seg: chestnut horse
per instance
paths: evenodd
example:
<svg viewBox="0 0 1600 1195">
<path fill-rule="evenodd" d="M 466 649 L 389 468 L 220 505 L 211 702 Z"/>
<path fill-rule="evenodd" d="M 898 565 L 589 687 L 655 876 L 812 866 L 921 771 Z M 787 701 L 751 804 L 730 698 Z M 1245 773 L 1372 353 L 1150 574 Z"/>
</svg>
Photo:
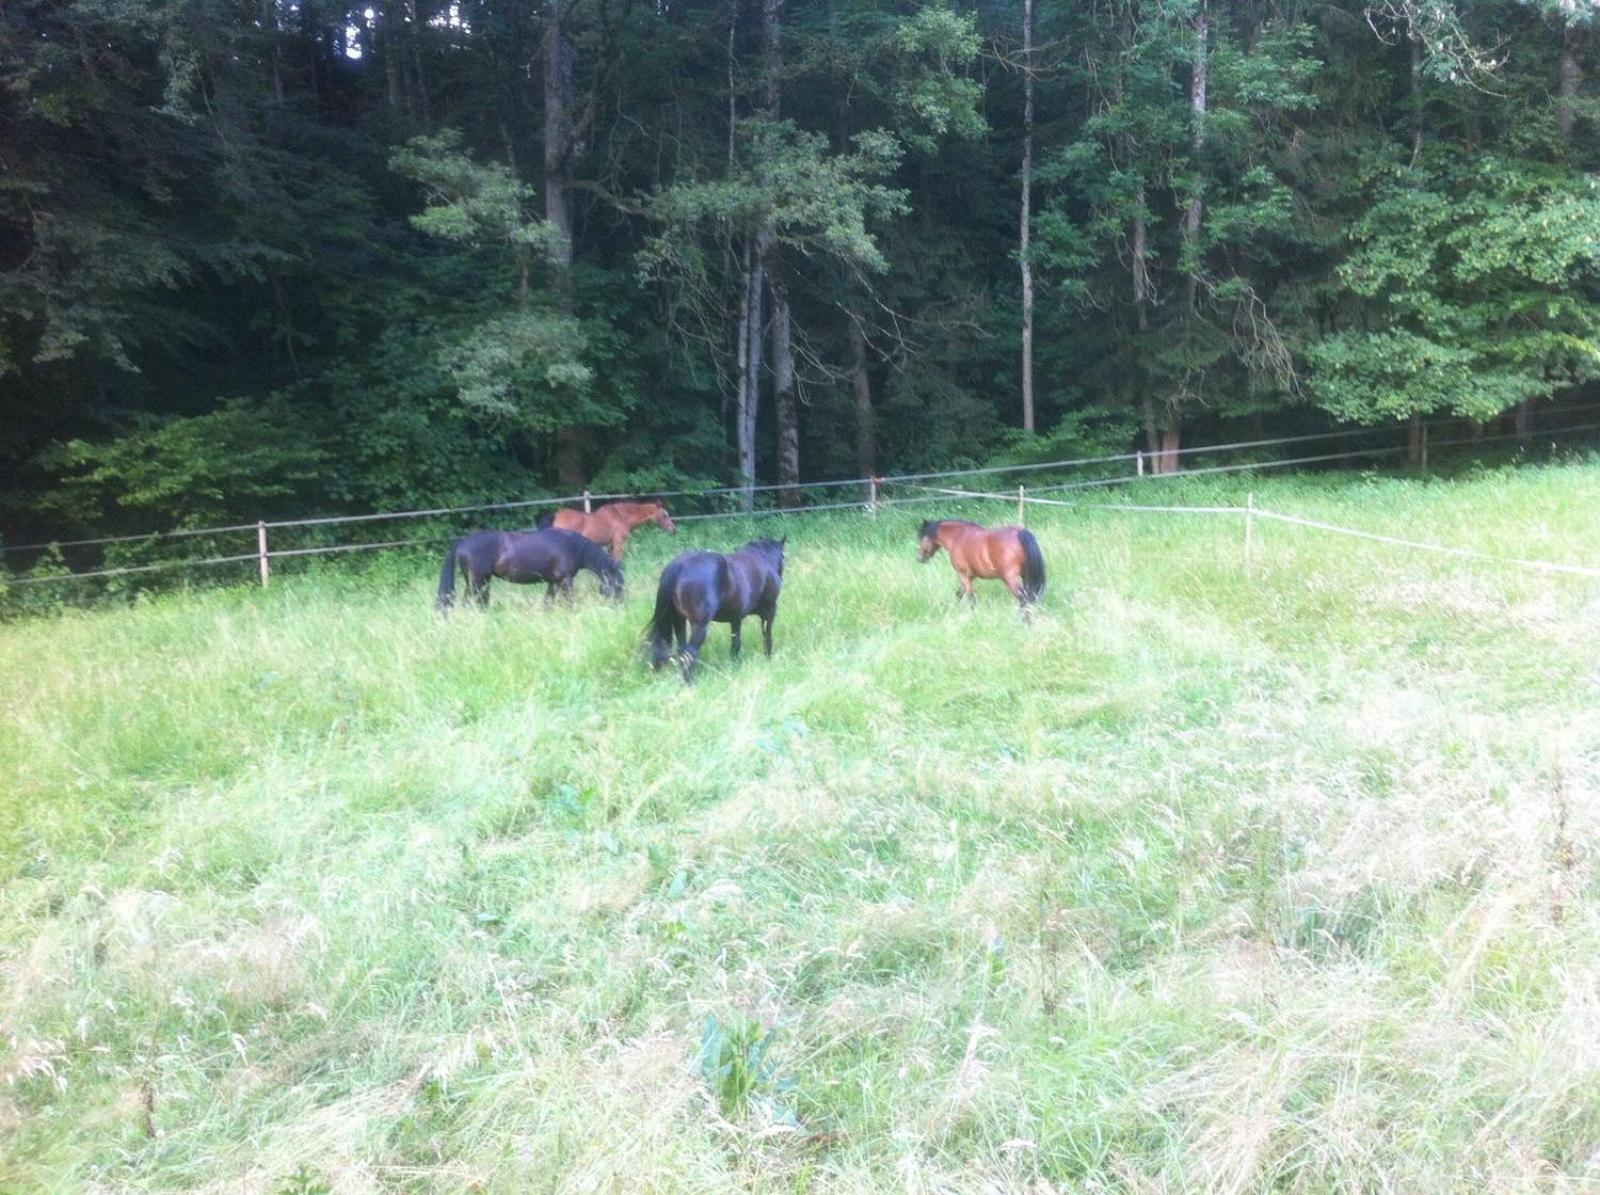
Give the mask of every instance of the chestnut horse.
<svg viewBox="0 0 1600 1195">
<path fill-rule="evenodd" d="M 665 507 L 660 502 L 614 502 L 602 506 L 591 513 L 564 508 L 540 517 L 538 524 L 539 528 L 554 527 L 579 533 L 592 542 L 608 547 L 613 560 L 620 562 L 627 537 L 634 528 L 649 521 L 668 533 L 675 533 L 676 528 Z"/>
<path fill-rule="evenodd" d="M 972 582 L 974 577 L 1002 580 L 1025 609 L 1039 598 L 1045 588 L 1045 568 L 1036 538 L 1025 528 L 1010 526 L 990 529 L 966 520 L 928 520 L 919 529 L 919 560 L 925 564 L 941 547 L 945 550 L 959 579 L 958 597 L 975 601 Z"/>
</svg>

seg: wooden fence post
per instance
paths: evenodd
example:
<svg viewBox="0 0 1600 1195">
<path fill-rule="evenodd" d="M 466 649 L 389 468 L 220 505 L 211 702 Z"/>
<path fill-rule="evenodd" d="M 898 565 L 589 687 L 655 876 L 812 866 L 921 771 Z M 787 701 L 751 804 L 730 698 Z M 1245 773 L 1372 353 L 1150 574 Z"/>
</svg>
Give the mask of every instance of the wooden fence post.
<svg viewBox="0 0 1600 1195">
<path fill-rule="evenodd" d="M 1254 529 L 1255 495 L 1253 491 L 1248 494 L 1245 515 L 1244 569 L 1247 579 L 1253 575 L 1254 551 Z"/>
<path fill-rule="evenodd" d="M 585 490 L 582 495 L 583 505 L 583 509 L 586 514 L 591 512 L 591 499 L 589 490 Z"/>
<path fill-rule="evenodd" d="M 869 489 L 867 509 L 871 513 L 876 513 L 878 509 L 878 486 L 879 480 L 876 476 L 868 479 L 869 483 Z"/>
<path fill-rule="evenodd" d="M 1018 521 L 1019 525 L 1025 525 L 1025 489 L 1023 485 L 1019 484 L 1018 489 Z"/>
<path fill-rule="evenodd" d="M 1145 464 L 1143 450 L 1136 450 L 1136 475 L 1142 478 L 1145 474 Z"/>
<path fill-rule="evenodd" d="M 266 525 L 264 521 L 258 521 L 258 555 L 260 582 L 263 587 L 268 586 L 270 574 L 269 558 Z"/>
</svg>

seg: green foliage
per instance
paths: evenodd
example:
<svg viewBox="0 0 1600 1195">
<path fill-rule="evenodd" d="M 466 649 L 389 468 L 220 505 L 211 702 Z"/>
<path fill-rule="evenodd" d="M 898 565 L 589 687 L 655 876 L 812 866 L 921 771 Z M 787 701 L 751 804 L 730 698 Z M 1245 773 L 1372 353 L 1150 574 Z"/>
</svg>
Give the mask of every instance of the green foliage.
<svg viewBox="0 0 1600 1195">
<path fill-rule="evenodd" d="M 1551 0 L 1405 0 L 1312 7 L 1132 0 L 1037 8 L 1031 269 L 1038 288 L 1032 336 L 1040 436 L 1019 442 L 1020 4 L 790 0 L 768 40 L 759 5 L 569 3 L 552 43 L 548 7 L 428 0 L 363 8 L 192 0 L 9 0 L 0 12 L 0 503 L 7 531 L 35 539 L 92 535 L 106 518 L 165 527 L 215 512 L 446 504 L 552 488 L 563 474 L 611 489 L 726 483 L 735 467 L 731 413 L 746 251 L 761 246 L 792 317 L 801 476 L 848 476 L 871 451 L 880 472 L 1064 452 L 1166 432 L 1215 438 L 1447 411 L 1487 419 L 1527 399 L 1583 400 L 1595 385 L 1599 36 L 1590 6 Z M 757 383 L 757 473 L 776 471 L 772 352 Z M 321 455 L 278 462 L 242 430 L 234 402 L 262 412 L 271 434 Z M 544 112 L 546 50 L 559 44 L 561 111 Z M 547 166 L 563 181 L 565 244 L 547 217 Z M 1210 80 L 1202 118 L 1189 86 L 1201 54 Z M 248 468 L 237 475 L 216 464 L 238 449 Z M 1141 286 L 1135 299 L 1135 232 L 1143 238 Z M 874 410 L 857 417 L 858 384 Z"/>
<path fill-rule="evenodd" d="M 826 253 L 847 266 L 882 272 L 889 265 L 869 231 L 869 223 L 905 212 L 906 194 L 879 181 L 893 171 L 901 149 L 891 136 L 878 131 L 858 133 L 849 152 L 831 153 L 827 137 L 798 129 L 792 122 L 751 119 L 741 126 L 741 153 L 734 172 L 725 179 L 674 184 L 651 197 L 648 210 L 659 231 L 640 253 L 641 273 L 646 279 L 667 278 L 676 272 L 704 275 L 710 259 L 693 239 L 704 232 L 721 245 L 762 228 L 770 229 L 777 242 L 801 254 Z"/>
<path fill-rule="evenodd" d="M 116 438 L 99 443 L 73 439 L 49 450 L 43 463 L 61 476 L 59 484 L 40 502 L 82 524 L 109 523 L 122 526 L 202 526 L 253 518 L 280 507 L 283 497 L 317 497 L 318 476 L 330 461 L 316 428 L 307 425 L 286 401 L 237 399 L 205 415 L 167 419 L 144 418 Z"/>
<path fill-rule="evenodd" d="M 1350 230 L 1353 249 L 1338 271 L 1347 325 L 1309 347 L 1310 389 L 1316 401 L 1341 419 L 1369 422 L 1443 411 L 1485 420 L 1529 399 L 1547 397 L 1600 375 L 1600 310 L 1591 299 L 1600 283 L 1600 184 L 1555 170 L 1486 156 L 1438 155 L 1424 173 L 1396 166 L 1374 179 L 1372 207 Z"/>
<path fill-rule="evenodd" d="M 778 1087 L 774 1065 L 768 1056 L 777 1034 L 748 1016 L 736 1015 L 725 1021 L 709 1014 L 703 1023 L 696 1066 L 697 1072 L 717 1099 L 724 1115 L 735 1115 L 743 1111 L 752 1098 L 765 1090 Z"/>
<path fill-rule="evenodd" d="M 424 211 L 411 217 L 413 225 L 425 233 L 454 241 L 474 243 L 501 242 L 520 248 L 550 249 L 559 236 L 546 220 L 528 215 L 536 196 L 533 188 L 515 178 L 505 164 L 475 162 L 463 149 L 459 130 L 448 130 L 436 135 L 415 137 L 391 155 L 390 164 L 394 170 L 420 184 L 428 205 Z"/>
<path fill-rule="evenodd" d="M 980 137 L 989 129 L 982 111 L 983 85 L 965 71 L 981 52 L 981 38 L 973 17 L 936 4 L 921 9 L 891 29 L 882 58 L 890 74 L 886 85 L 899 133 L 911 147 L 928 154 L 936 153 L 941 139 L 950 136 L 970 139 Z"/>
</svg>

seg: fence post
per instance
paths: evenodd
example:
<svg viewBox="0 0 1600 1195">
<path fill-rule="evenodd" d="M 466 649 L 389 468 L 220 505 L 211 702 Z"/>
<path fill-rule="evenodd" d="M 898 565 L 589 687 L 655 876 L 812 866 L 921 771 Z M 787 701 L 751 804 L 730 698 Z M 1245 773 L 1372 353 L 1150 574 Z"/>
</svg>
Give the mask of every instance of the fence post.
<svg viewBox="0 0 1600 1195">
<path fill-rule="evenodd" d="M 260 584 L 264 587 L 268 586 L 270 572 L 266 525 L 264 521 L 258 521 L 257 531 Z"/>
<path fill-rule="evenodd" d="M 879 480 L 876 476 L 868 478 L 869 488 L 868 502 L 867 506 L 869 513 L 876 513 L 878 508 L 878 484 Z"/>
<path fill-rule="evenodd" d="M 1142 478 L 1145 474 L 1145 464 L 1143 450 L 1136 450 L 1135 459 L 1136 457 L 1136 475 Z"/>
<path fill-rule="evenodd" d="M 591 499 L 589 490 L 585 490 L 582 495 L 583 505 L 583 509 L 586 514 L 591 512 Z"/>
<path fill-rule="evenodd" d="M 1247 503 L 1245 513 L 1245 530 L 1244 563 L 1245 574 L 1248 579 L 1253 575 L 1254 545 L 1254 527 L 1255 495 L 1253 491 L 1247 495 Z"/>
<path fill-rule="evenodd" d="M 1023 485 L 1019 483 L 1018 490 L 1018 521 L 1019 525 L 1025 525 L 1025 489 Z"/>
</svg>

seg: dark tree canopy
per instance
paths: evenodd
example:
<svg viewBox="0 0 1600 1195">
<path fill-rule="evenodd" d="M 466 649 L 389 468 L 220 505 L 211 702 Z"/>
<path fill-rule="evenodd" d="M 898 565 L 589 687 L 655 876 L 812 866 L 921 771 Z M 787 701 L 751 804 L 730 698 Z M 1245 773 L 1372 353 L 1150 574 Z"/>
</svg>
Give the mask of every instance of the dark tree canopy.
<svg viewBox="0 0 1600 1195">
<path fill-rule="evenodd" d="M 1112 0 L 1108 4 L 880 3 L 866 0 L 548 1 L 8 0 L 0 25 L 0 527 L 36 535 L 185 525 L 292 513 L 517 497 L 577 482 L 603 490 L 844 476 L 1144 444 L 1163 468 L 1187 435 L 1452 416 L 1487 422 L 1538 400 L 1572 400 L 1600 374 L 1600 118 L 1594 0 L 1408 0 L 1315 6 L 1236 0 Z"/>
</svg>

